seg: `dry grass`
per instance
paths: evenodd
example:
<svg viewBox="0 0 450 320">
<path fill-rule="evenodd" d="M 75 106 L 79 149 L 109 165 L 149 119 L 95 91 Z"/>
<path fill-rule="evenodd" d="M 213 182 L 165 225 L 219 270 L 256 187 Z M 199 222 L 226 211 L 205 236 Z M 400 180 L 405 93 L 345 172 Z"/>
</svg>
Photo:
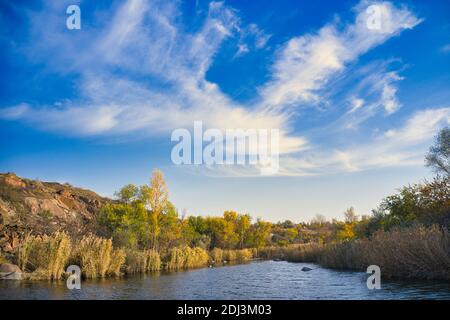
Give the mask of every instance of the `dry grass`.
<svg viewBox="0 0 450 320">
<path fill-rule="evenodd" d="M 160 256 L 158 252 L 154 250 L 145 250 L 141 251 L 135 250 L 130 250 L 126 252 L 126 272 L 129 274 L 139 273 L 143 273 L 151 271 L 159 271 L 161 267 L 161 263 Z"/>
<path fill-rule="evenodd" d="M 69 260 L 72 246 L 69 236 L 63 232 L 57 232 L 50 236 L 26 236 L 18 252 L 18 260 L 19 266 L 23 271 L 35 273 L 39 278 L 52 280 L 55 279 L 60 279 L 65 270 L 66 265 Z"/>
<path fill-rule="evenodd" d="M 235 262 L 237 259 L 236 251 L 234 250 L 224 250 L 223 253 L 223 258 L 224 262 Z"/>
<path fill-rule="evenodd" d="M 222 264 L 223 262 L 223 250 L 219 248 L 213 248 L 210 252 L 210 262 L 213 264 Z"/>
<path fill-rule="evenodd" d="M 74 259 L 81 269 L 84 277 L 89 278 L 102 278 L 109 274 L 116 275 L 120 274 L 120 270 L 123 264 L 125 259 L 123 251 L 119 250 L 114 250 L 112 244 L 112 240 L 98 237 L 92 235 L 88 235 L 83 237 L 79 243 L 77 244 L 75 252 L 73 254 Z"/>
<path fill-rule="evenodd" d="M 241 263 L 250 261 L 253 257 L 252 251 L 249 249 L 242 249 L 236 251 L 236 260 Z"/>
<path fill-rule="evenodd" d="M 125 264 L 126 256 L 125 251 L 122 249 L 115 249 L 111 254 L 111 259 L 110 264 L 108 270 L 108 275 L 115 276 L 120 276 L 121 274 L 121 269 L 124 264 Z"/>
<path fill-rule="evenodd" d="M 289 261 L 294 262 L 316 262 L 321 254 L 323 248 L 324 247 L 316 243 L 310 243 L 306 244 L 296 244 L 290 245 L 286 247 L 277 247 L 273 246 L 269 247 L 264 247 L 257 250 L 257 257 L 263 259 L 267 260 L 274 259 L 280 259 Z"/>
<path fill-rule="evenodd" d="M 264 247 L 257 249 L 257 253 L 256 256 L 264 260 L 278 259 L 282 259 L 284 258 L 283 249 L 282 247 L 278 247 L 273 246 L 269 247 Z"/>
<path fill-rule="evenodd" d="M 208 253 L 203 249 L 199 247 L 192 248 L 188 247 L 184 247 L 180 248 L 173 248 L 169 250 L 168 257 L 165 265 L 167 270 L 171 270 L 172 271 L 191 268 L 195 268 L 202 267 L 208 265 L 209 257 Z"/>
<path fill-rule="evenodd" d="M 378 265 L 381 269 L 382 276 L 388 278 L 446 279 L 450 279 L 450 236 L 448 231 L 435 226 L 427 228 L 423 227 L 414 227 L 386 232 L 382 231 L 376 232 L 372 238 L 331 246 L 325 250 L 320 259 L 320 263 L 326 267 L 345 269 L 355 269 L 364 270 L 370 265 Z"/>
<path fill-rule="evenodd" d="M 303 244 L 282 248 L 282 255 L 284 260 L 295 262 L 317 262 L 319 259 L 323 251 L 323 246 L 316 243 L 310 243 L 308 244 Z"/>
</svg>

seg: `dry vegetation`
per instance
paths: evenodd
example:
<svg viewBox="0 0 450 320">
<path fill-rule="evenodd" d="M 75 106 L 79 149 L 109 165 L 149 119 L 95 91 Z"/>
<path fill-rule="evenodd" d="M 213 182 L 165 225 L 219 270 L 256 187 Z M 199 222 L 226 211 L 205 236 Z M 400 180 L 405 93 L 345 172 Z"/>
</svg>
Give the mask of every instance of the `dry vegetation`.
<svg viewBox="0 0 450 320">
<path fill-rule="evenodd" d="M 350 269 L 363 270 L 370 265 L 379 265 L 382 271 L 382 276 L 389 278 L 445 279 L 450 279 L 450 236 L 448 230 L 433 226 L 428 228 L 421 226 L 395 230 L 389 232 L 381 231 L 376 232 L 370 239 L 364 239 L 352 242 L 329 246 L 321 256 L 319 261 L 323 266 L 341 269 Z"/>
<path fill-rule="evenodd" d="M 65 232 L 57 232 L 49 236 L 27 236 L 17 253 L 17 260 L 20 268 L 27 273 L 27 278 L 37 280 L 42 279 L 55 280 L 63 278 L 67 267 L 72 264 L 80 266 L 83 278 L 101 278 L 109 276 L 119 276 L 125 273 L 131 274 L 151 272 L 163 270 L 174 271 L 204 267 L 211 264 L 234 263 L 243 263 L 251 260 L 253 256 L 251 249 L 233 250 L 224 250 L 216 248 L 209 253 L 205 249 L 198 247 L 191 248 L 187 246 L 171 248 L 164 254 L 162 259 L 159 252 L 153 249 L 147 250 L 137 250 L 114 248 L 111 240 L 91 235 L 84 236 L 78 241 L 71 239 Z"/>
<path fill-rule="evenodd" d="M 337 269 L 365 271 L 369 265 L 377 265 L 381 268 L 383 277 L 388 278 L 442 279 L 450 279 L 450 235 L 448 230 L 435 226 L 427 227 L 418 226 L 390 231 L 377 231 L 372 237 L 321 246 L 314 244 L 299 245 L 282 248 L 270 247 L 260 249 L 258 253 L 261 258 L 268 259 L 282 259 L 293 262 L 316 262 L 325 267 Z"/>
</svg>

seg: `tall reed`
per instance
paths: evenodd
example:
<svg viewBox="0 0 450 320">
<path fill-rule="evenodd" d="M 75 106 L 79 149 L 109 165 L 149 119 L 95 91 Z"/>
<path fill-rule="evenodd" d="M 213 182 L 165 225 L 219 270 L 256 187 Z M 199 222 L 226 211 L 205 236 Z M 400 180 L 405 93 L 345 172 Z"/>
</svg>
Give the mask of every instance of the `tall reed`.
<svg viewBox="0 0 450 320">
<path fill-rule="evenodd" d="M 26 236 L 18 252 L 18 259 L 19 267 L 24 271 L 32 272 L 39 276 L 37 277 L 51 280 L 54 279 L 60 279 L 65 270 L 65 268 L 69 259 L 72 245 L 71 240 L 65 232 L 57 232 L 50 236 L 45 235 L 43 236 Z"/>
<path fill-rule="evenodd" d="M 203 249 L 199 247 L 192 248 L 188 247 L 183 247 L 181 248 L 174 248 L 170 249 L 168 255 L 166 263 L 166 269 L 175 271 L 176 270 L 191 268 L 196 268 L 208 265 L 209 257 L 207 252 Z"/>
<path fill-rule="evenodd" d="M 236 260 L 241 263 L 250 261 L 253 257 L 252 251 L 249 249 L 242 249 L 236 251 Z"/>
<path fill-rule="evenodd" d="M 213 264 L 222 264 L 223 262 L 223 250 L 219 248 L 213 248 L 210 252 L 210 262 Z"/>
<path fill-rule="evenodd" d="M 378 265 L 381 270 L 381 276 L 388 278 L 446 279 L 450 279 L 450 236 L 448 230 L 435 226 L 429 227 L 417 226 L 404 229 L 393 230 L 389 232 L 379 231 L 374 234 L 372 238 L 330 246 L 324 251 L 319 261 L 325 267 L 363 270 L 370 265 Z"/>
<path fill-rule="evenodd" d="M 103 278 L 110 272 L 116 275 L 120 273 L 120 269 L 125 260 L 124 253 L 121 251 L 115 251 L 113 248 L 111 239 L 106 239 L 94 236 L 95 235 L 88 235 L 83 237 L 76 247 L 74 254 L 74 259 L 81 268 L 83 276 L 87 278 Z"/>
<path fill-rule="evenodd" d="M 161 262 L 159 253 L 155 250 L 144 250 L 140 251 L 136 250 L 128 250 L 126 253 L 126 272 L 130 274 L 137 273 L 144 273 L 150 271 L 159 271 L 161 267 Z"/>
</svg>

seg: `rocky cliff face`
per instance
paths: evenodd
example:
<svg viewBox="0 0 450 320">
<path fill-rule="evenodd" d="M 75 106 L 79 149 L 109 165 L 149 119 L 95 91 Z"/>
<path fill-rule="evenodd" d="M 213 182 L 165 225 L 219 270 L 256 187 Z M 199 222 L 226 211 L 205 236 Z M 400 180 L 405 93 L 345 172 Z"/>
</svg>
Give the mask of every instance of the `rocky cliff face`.
<svg viewBox="0 0 450 320">
<path fill-rule="evenodd" d="M 102 197 L 91 191 L 78 188 L 65 184 L 38 181 L 21 178 L 11 173 L 0 174 L 0 250 L 7 253 L 12 251 L 19 246 L 21 239 L 28 233 L 38 234 L 49 233 L 59 230 L 64 230 L 74 236 L 80 235 L 90 232 L 100 233 L 97 221 L 98 216 L 102 207 L 113 200 Z"/>
</svg>

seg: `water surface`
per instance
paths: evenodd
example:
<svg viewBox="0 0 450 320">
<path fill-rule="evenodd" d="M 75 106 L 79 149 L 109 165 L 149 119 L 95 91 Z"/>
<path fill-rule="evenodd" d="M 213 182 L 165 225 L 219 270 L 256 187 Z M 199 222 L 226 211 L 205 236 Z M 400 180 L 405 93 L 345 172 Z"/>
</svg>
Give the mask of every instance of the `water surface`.
<svg viewBox="0 0 450 320">
<path fill-rule="evenodd" d="M 357 272 L 344 272 L 321 268 L 315 264 L 262 261 L 244 265 L 237 265 L 169 273 L 162 273 L 112 279 L 83 281 L 81 290 L 68 290 L 63 281 L 58 282 L 36 281 L 0 281 L 0 299 L 450 299 L 450 283 L 446 282 L 416 281 L 382 281 L 382 290 L 368 290 L 366 284 L 368 274 Z M 313 271 L 305 272 L 301 271 L 304 266 L 311 267 Z"/>
</svg>

